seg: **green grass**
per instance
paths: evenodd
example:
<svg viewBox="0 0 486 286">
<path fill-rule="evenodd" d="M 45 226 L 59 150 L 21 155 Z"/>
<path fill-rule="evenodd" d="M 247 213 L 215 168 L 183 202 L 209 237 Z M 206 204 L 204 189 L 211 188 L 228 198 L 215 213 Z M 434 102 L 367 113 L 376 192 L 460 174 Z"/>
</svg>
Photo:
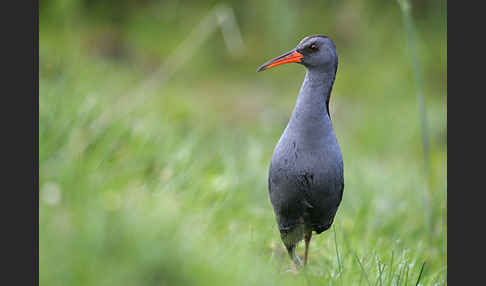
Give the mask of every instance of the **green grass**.
<svg viewBox="0 0 486 286">
<path fill-rule="evenodd" d="M 447 271 L 445 241 L 446 230 L 445 171 L 445 115 L 440 83 L 424 81 L 423 89 L 427 100 L 430 142 L 430 205 L 425 200 L 420 123 L 416 102 L 414 78 L 406 52 L 404 32 L 382 30 L 378 22 L 369 31 L 376 49 L 363 50 L 364 57 L 352 47 L 340 50 L 340 64 L 331 102 L 333 123 L 344 155 L 345 187 L 344 196 L 333 227 L 321 235 L 312 238 L 308 268 L 298 274 L 288 273 L 290 261 L 280 240 L 267 190 L 268 167 L 274 147 L 287 122 L 304 75 L 303 68 L 294 64 L 263 73 L 254 73 L 259 62 L 277 55 L 287 47 L 273 47 L 274 54 L 259 54 L 250 40 L 247 58 L 227 65 L 222 62 L 212 63 L 203 56 L 212 57 L 203 48 L 193 66 L 186 66 L 151 94 L 134 93 L 147 76 L 149 71 L 132 64 L 118 63 L 93 56 L 82 47 L 91 30 L 79 26 L 73 30 L 41 25 L 40 46 L 40 122 L 39 126 L 40 196 L 40 285 L 415 285 L 420 274 L 420 285 L 445 285 Z M 420 48 L 425 71 L 436 69 L 438 34 L 432 45 Z M 146 38 L 136 40 L 135 49 L 141 51 L 136 43 L 151 43 Z M 431 212 L 430 228 L 426 215 Z M 143 95 L 147 97 L 145 101 L 136 100 Z"/>
</svg>

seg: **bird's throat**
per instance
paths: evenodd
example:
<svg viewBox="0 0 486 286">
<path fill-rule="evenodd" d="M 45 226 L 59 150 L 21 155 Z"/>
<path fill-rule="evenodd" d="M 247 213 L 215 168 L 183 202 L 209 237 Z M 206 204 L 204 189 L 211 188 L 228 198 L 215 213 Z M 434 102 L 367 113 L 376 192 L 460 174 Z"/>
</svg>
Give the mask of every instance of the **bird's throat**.
<svg viewBox="0 0 486 286">
<path fill-rule="evenodd" d="M 307 70 L 305 78 L 300 90 L 300 92 L 289 123 L 293 125 L 295 124 L 297 129 L 305 130 L 310 128 L 327 129 L 331 128 L 330 120 L 327 103 L 329 99 L 333 84 L 335 75 L 330 73 L 308 70 Z"/>
</svg>

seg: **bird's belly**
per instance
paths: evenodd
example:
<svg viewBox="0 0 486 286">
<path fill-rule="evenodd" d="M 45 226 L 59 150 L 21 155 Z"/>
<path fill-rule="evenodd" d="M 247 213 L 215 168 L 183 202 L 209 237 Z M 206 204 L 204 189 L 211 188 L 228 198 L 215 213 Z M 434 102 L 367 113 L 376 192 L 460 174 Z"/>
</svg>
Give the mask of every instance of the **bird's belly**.
<svg viewBox="0 0 486 286">
<path fill-rule="evenodd" d="M 336 192 L 340 191 L 340 187 L 343 183 L 342 167 L 339 166 L 339 162 L 335 162 L 334 167 L 329 167 L 329 165 L 319 164 L 303 164 L 302 166 L 298 167 L 291 163 L 283 164 L 276 164 L 271 166 L 269 174 L 270 193 L 276 192 L 283 193 L 279 196 L 290 197 L 287 199 L 293 199 L 294 197 L 313 196 L 317 196 L 326 197 L 331 196 Z"/>
</svg>

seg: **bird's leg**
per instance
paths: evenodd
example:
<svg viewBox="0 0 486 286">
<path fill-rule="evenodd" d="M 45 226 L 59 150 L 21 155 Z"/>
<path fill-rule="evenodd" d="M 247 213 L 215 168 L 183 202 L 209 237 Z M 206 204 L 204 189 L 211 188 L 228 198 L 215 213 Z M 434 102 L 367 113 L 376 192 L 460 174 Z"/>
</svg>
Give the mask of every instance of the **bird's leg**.
<svg viewBox="0 0 486 286">
<path fill-rule="evenodd" d="M 306 231 L 304 235 L 305 245 L 304 263 L 304 267 L 307 263 L 308 257 L 308 253 L 310 241 L 312 236 L 312 230 L 308 231 Z"/>
<path fill-rule="evenodd" d="M 299 256 L 297 255 L 295 251 L 298 244 L 301 239 L 302 241 L 303 234 L 304 232 L 303 225 L 299 225 L 289 230 L 281 230 L 281 237 L 284 244 L 291 259 L 295 265 L 297 267 L 301 267 L 303 265 L 301 260 Z"/>
<path fill-rule="evenodd" d="M 301 266 L 302 264 L 302 262 L 299 256 L 295 253 L 296 247 L 297 245 L 295 244 L 290 245 L 292 246 L 286 246 L 288 253 L 290 257 L 293 262 L 294 269 L 296 272 L 296 268 Z"/>
</svg>

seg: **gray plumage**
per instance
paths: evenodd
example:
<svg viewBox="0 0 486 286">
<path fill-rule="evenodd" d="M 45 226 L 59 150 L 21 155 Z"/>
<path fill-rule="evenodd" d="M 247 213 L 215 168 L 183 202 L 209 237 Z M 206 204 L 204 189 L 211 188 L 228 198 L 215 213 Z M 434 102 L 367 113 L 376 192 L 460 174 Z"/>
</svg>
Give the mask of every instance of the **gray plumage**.
<svg viewBox="0 0 486 286">
<path fill-rule="evenodd" d="M 273 206 L 282 240 L 286 247 L 292 259 L 297 265 L 301 265 L 300 259 L 295 253 L 296 246 L 304 237 L 306 242 L 305 263 L 307 262 L 308 245 L 313 231 L 318 234 L 328 229 L 332 224 L 336 213 L 342 199 L 344 184 L 342 154 L 332 126 L 329 110 L 329 100 L 337 70 L 337 53 L 334 44 L 328 37 L 317 35 L 304 38 L 294 50 L 303 55 L 300 63 L 306 67 L 306 74 L 295 106 L 287 126 L 276 146 L 271 161 L 268 180 L 270 199 Z"/>
</svg>

